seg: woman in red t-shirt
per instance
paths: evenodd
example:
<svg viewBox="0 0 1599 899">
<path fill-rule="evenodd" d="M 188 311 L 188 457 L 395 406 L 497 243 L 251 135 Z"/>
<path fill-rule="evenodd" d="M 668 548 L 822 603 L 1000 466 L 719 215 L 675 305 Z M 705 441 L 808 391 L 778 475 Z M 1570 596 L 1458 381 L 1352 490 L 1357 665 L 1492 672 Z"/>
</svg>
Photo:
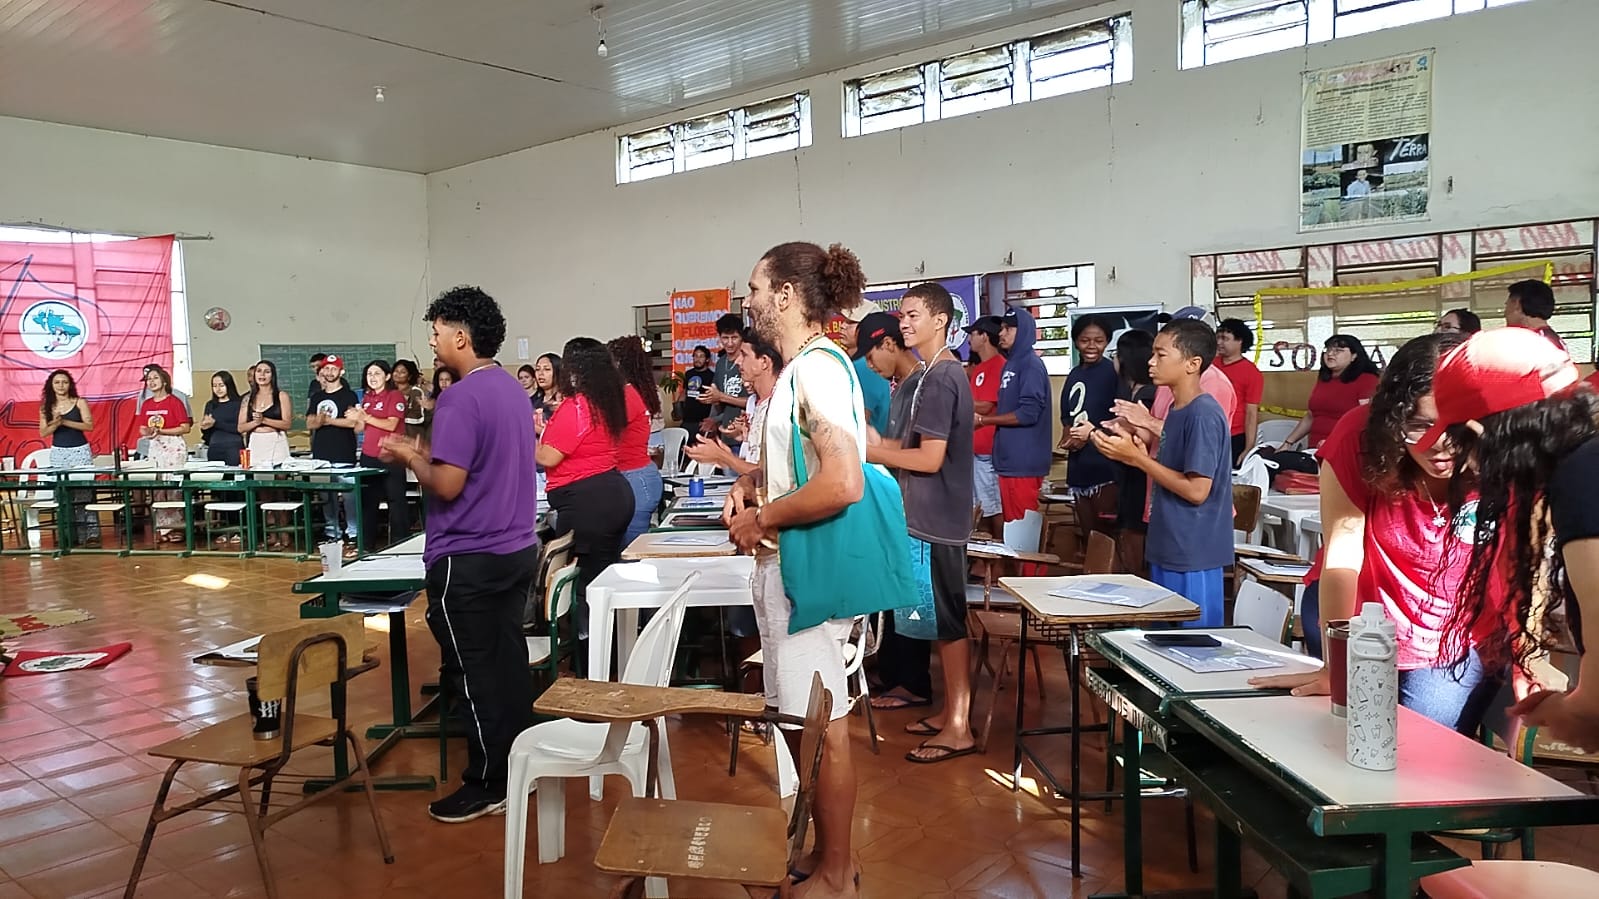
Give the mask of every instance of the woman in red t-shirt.
<svg viewBox="0 0 1599 899">
<path fill-rule="evenodd" d="M 375 359 L 365 367 L 363 374 L 365 390 L 360 408 L 352 411 L 356 433 L 363 434 L 361 446 L 361 467 L 384 470 L 380 483 L 372 483 L 363 489 L 363 544 L 368 552 L 380 548 L 377 541 L 379 504 L 386 501 L 388 508 L 387 546 L 408 538 L 410 529 L 407 489 L 407 467 L 396 462 L 385 462 L 380 457 L 383 441 L 393 436 L 402 428 L 407 408 L 406 397 L 393 385 L 389 363 Z"/>
<path fill-rule="evenodd" d="M 620 561 L 624 536 L 634 512 L 635 498 L 631 485 L 618 469 L 619 446 L 629 425 L 624 380 L 604 344 L 592 338 L 580 337 L 567 341 L 561 362 L 563 401 L 543 430 L 535 460 L 545 468 L 548 501 L 556 516 L 555 531 L 574 534 L 573 552 L 579 567 L 578 587 L 581 593 L 606 567 Z"/>
<path fill-rule="evenodd" d="M 1370 401 L 1377 388 L 1380 373 L 1358 338 L 1350 335 L 1335 334 L 1325 342 L 1318 379 L 1310 394 L 1307 406 L 1308 412 L 1278 449 L 1285 450 L 1308 434 L 1307 449 L 1313 451 L 1326 441 L 1341 418 L 1351 410 Z"/>
<path fill-rule="evenodd" d="M 1455 608 L 1475 537 L 1475 501 L 1463 504 L 1461 514 L 1450 519 L 1450 482 L 1455 472 L 1456 448 L 1447 438 L 1425 452 L 1415 445 L 1438 417 L 1431 386 L 1439 357 L 1465 340 L 1460 334 L 1431 334 L 1411 340 L 1396 353 L 1371 402 L 1343 417 L 1320 448 L 1321 516 L 1326 547 L 1318 562 L 1319 582 L 1306 592 L 1303 605 L 1306 635 L 1319 634 L 1326 622 L 1351 618 L 1358 612 L 1357 602 L 1381 602 L 1396 625 L 1400 701 L 1404 706 L 1465 734 L 1474 734 L 1502 679 L 1500 672 L 1487 669 L 1473 649 L 1460 661 L 1444 649 L 1444 629 Z M 1326 669 L 1314 674 L 1256 678 L 1252 683 L 1266 687 L 1295 687 L 1295 694 L 1327 693 Z"/>
<path fill-rule="evenodd" d="M 186 405 L 171 393 L 171 376 L 159 366 L 153 365 L 146 368 L 145 385 L 150 394 L 139 409 L 141 437 L 149 438 L 149 457 L 157 470 L 173 470 L 182 468 L 187 454 L 185 437 L 191 430 L 192 417 Z M 159 543 L 185 543 L 184 516 L 181 509 L 155 509 L 155 514 Z M 156 491 L 156 501 L 182 499 L 178 493 L 171 491 Z"/>
<path fill-rule="evenodd" d="M 661 502 L 664 486 L 660 471 L 649 456 L 648 445 L 653 426 L 661 412 L 660 393 L 655 384 L 649 359 L 640 337 L 629 335 L 610 340 L 607 347 L 624 380 L 627 421 L 618 449 L 618 468 L 629 483 L 634 495 L 634 513 L 623 539 L 624 548 L 649 528 L 652 515 Z"/>
</svg>

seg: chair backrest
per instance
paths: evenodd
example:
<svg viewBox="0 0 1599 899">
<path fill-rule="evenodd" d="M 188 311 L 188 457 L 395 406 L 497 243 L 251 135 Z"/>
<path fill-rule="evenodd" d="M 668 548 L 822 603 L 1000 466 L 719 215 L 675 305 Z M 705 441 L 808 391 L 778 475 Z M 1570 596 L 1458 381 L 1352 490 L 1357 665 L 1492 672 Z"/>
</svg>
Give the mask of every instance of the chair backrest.
<svg viewBox="0 0 1599 899">
<path fill-rule="evenodd" d="M 49 468 L 50 449 L 46 448 L 31 452 L 23 459 L 19 467 L 22 470 Z"/>
<path fill-rule="evenodd" d="M 687 594 L 700 577 L 700 571 L 694 571 L 658 610 L 640 635 L 628 660 L 621 681 L 625 683 L 663 687 L 668 685 L 685 614 Z"/>
<path fill-rule="evenodd" d="M 1257 428 L 1257 445 L 1275 445 L 1281 443 L 1290 435 L 1297 424 L 1294 419 L 1276 419 L 1260 422 Z"/>
<path fill-rule="evenodd" d="M 547 585 L 551 572 L 564 568 L 571 560 L 572 547 L 575 539 L 575 532 L 568 532 L 544 544 L 539 560 L 537 584 Z"/>
<path fill-rule="evenodd" d="M 662 473 L 668 475 L 676 474 L 682 471 L 683 465 L 684 450 L 689 437 L 688 431 L 683 428 L 666 428 L 662 430 L 663 451 Z"/>
<path fill-rule="evenodd" d="M 545 591 L 546 596 L 545 611 L 546 620 L 552 627 L 552 641 L 555 633 L 553 626 L 570 612 L 575 600 L 578 569 L 576 563 L 570 563 L 555 571 L 549 576 Z"/>
<path fill-rule="evenodd" d="M 812 683 L 798 756 L 794 759 L 799 780 L 798 790 L 789 825 L 789 867 L 792 871 L 801 859 L 811 816 L 815 786 L 821 763 L 822 750 L 830 723 L 833 697 L 824 687 L 819 673 L 813 673 Z"/>
<path fill-rule="evenodd" d="M 1262 635 L 1282 643 L 1287 635 L 1292 601 L 1287 596 L 1252 580 L 1239 580 L 1233 613 L 1233 624 L 1247 627 Z"/>
<path fill-rule="evenodd" d="M 1113 574 L 1117 553 L 1116 540 L 1101 532 L 1095 531 L 1090 534 L 1084 558 L 1083 571 L 1084 575 Z"/>
<path fill-rule="evenodd" d="M 1262 499 L 1260 487 L 1250 485 L 1235 485 L 1233 487 L 1233 506 L 1234 512 L 1233 529 L 1247 533 L 1252 532 L 1258 523 L 1260 507 Z"/>
<path fill-rule="evenodd" d="M 360 659 L 365 647 L 364 617 L 360 614 L 350 613 L 322 619 L 314 619 L 296 626 L 264 635 L 258 647 L 257 692 L 262 700 L 286 699 L 288 695 L 295 652 L 303 642 L 325 637 L 335 638 L 308 647 L 299 655 L 297 677 L 292 678 L 297 691 L 305 688 L 326 686 L 342 679 L 346 673 L 339 665 L 338 643 L 343 642 L 346 667 Z"/>
<path fill-rule="evenodd" d="M 1002 543 L 1021 552 L 1040 552 L 1041 548 L 1043 517 L 1041 513 L 1035 510 L 1027 510 L 1021 519 L 1005 522 L 1003 526 Z"/>
</svg>

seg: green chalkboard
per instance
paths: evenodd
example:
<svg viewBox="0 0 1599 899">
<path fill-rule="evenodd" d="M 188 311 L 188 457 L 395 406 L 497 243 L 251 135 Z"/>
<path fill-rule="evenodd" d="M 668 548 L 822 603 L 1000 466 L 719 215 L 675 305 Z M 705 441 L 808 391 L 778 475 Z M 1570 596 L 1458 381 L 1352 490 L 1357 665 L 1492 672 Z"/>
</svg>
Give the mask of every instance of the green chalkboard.
<svg viewBox="0 0 1599 899">
<path fill-rule="evenodd" d="M 315 353 L 335 354 L 342 358 L 346 367 L 346 379 L 355 390 L 361 388 L 361 373 L 368 362 L 378 359 L 391 363 L 396 359 L 396 343 L 383 344 L 261 344 L 259 358 L 273 362 L 276 367 L 281 388 L 289 393 L 294 412 L 294 427 L 303 428 L 307 393 L 313 376 L 308 363 L 309 357 Z"/>
</svg>

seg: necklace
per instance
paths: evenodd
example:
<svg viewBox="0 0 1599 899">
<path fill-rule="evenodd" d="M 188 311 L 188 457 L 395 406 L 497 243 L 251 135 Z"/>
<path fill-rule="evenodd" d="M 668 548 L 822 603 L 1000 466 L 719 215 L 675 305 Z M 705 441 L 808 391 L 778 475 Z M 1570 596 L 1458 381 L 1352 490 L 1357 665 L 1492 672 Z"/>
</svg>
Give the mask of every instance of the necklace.
<svg viewBox="0 0 1599 899">
<path fill-rule="evenodd" d="M 482 364 L 472 369 L 462 376 L 464 378 L 476 372 L 487 368 L 494 367 L 495 363 L 491 361 L 491 362 Z"/>
<path fill-rule="evenodd" d="M 1436 528 L 1442 528 L 1447 524 L 1447 520 L 1443 512 L 1443 508 L 1431 498 L 1431 495 L 1422 494 L 1427 500 L 1433 511 L 1432 525 Z"/>
</svg>

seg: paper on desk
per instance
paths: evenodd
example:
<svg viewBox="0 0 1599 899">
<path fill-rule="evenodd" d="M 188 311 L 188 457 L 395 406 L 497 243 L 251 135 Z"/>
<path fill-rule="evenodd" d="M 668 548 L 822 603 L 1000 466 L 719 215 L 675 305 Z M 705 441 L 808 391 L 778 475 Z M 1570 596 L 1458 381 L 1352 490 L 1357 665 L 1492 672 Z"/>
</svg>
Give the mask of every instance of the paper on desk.
<svg viewBox="0 0 1599 899">
<path fill-rule="evenodd" d="M 1172 596 L 1171 591 L 1161 587 L 1114 583 L 1095 583 L 1085 585 L 1062 588 L 1049 591 L 1049 595 L 1068 599 L 1081 600 L 1133 608 L 1143 608 Z"/>
<path fill-rule="evenodd" d="M 380 614 L 406 611 L 418 594 L 413 591 L 389 596 L 348 596 L 340 599 L 339 608 L 341 612 L 367 614 Z"/>
<path fill-rule="evenodd" d="M 1293 554 L 1277 548 L 1255 543 L 1239 543 L 1234 545 L 1236 551 L 1252 553 L 1265 558 L 1294 558 Z"/>
<path fill-rule="evenodd" d="M 968 550 L 1008 557 L 1017 557 L 1019 554 L 1017 550 L 1003 543 L 989 542 L 969 543 Z"/>
<path fill-rule="evenodd" d="M 1196 673 L 1212 673 L 1230 671 L 1257 670 L 1285 667 L 1282 662 L 1244 645 L 1222 638 L 1222 646 L 1206 647 L 1160 645 L 1150 642 L 1145 638 L 1145 645 L 1156 653 L 1175 662 Z"/>
<path fill-rule="evenodd" d="M 237 642 L 202 654 L 194 659 L 195 663 L 222 661 L 238 661 L 252 663 L 258 662 L 258 646 L 263 636 L 256 635 Z"/>
<path fill-rule="evenodd" d="M 374 555 L 343 566 L 340 573 L 330 576 L 335 579 L 341 576 L 364 578 L 388 576 L 407 577 L 422 577 L 425 572 L 419 555 L 410 554 L 402 555 Z"/>
<path fill-rule="evenodd" d="M 1302 578 L 1310 572 L 1312 566 L 1308 563 L 1278 563 L 1263 559 L 1252 559 L 1247 561 L 1247 567 L 1263 575 L 1288 578 Z"/>
<path fill-rule="evenodd" d="M 719 546 L 729 541 L 725 534 L 700 532 L 679 533 L 668 534 L 653 541 L 656 545 L 671 545 L 704 546 L 708 547 Z"/>
</svg>

